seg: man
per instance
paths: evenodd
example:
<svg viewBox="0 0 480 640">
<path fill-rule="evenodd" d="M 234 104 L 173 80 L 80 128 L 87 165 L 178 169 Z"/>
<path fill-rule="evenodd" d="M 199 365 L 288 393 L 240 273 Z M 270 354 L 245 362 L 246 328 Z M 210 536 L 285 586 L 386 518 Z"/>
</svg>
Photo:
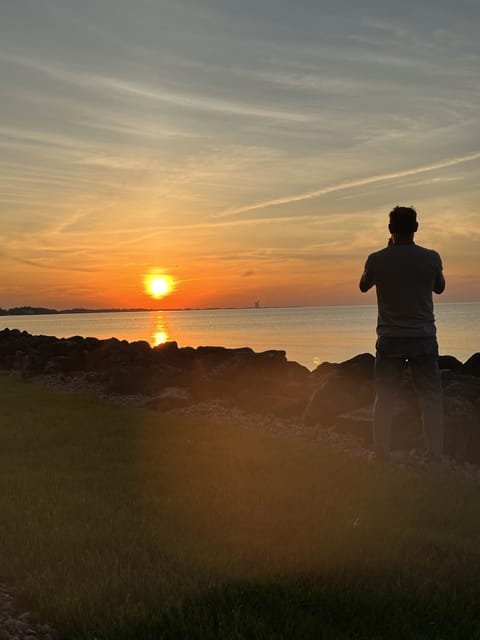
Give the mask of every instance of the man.
<svg viewBox="0 0 480 640">
<path fill-rule="evenodd" d="M 368 256 L 360 283 L 360 291 L 365 292 L 375 285 L 377 294 L 378 314 L 376 353 L 374 380 L 376 396 L 374 407 L 374 444 L 376 456 L 380 459 L 388 457 L 390 449 L 392 419 L 395 399 L 400 385 L 403 371 L 408 364 L 421 407 L 424 432 L 429 456 L 440 460 L 443 450 L 443 407 L 441 382 L 433 308 L 432 291 L 440 295 L 445 289 L 441 258 L 438 253 L 415 244 L 414 235 L 418 228 L 417 215 L 413 208 L 396 206 L 389 214 L 391 238 L 387 247 Z"/>
</svg>

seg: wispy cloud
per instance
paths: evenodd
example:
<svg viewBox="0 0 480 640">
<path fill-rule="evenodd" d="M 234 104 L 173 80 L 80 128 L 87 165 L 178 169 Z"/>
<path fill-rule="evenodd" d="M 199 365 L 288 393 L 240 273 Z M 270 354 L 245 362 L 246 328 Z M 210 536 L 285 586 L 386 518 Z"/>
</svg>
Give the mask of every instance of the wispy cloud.
<svg viewBox="0 0 480 640">
<path fill-rule="evenodd" d="M 43 269 L 52 270 L 60 272 L 66 271 L 77 272 L 87 272 L 92 273 L 96 271 L 96 269 L 84 267 L 73 266 L 65 265 L 66 264 L 59 265 L 51 264 L 39 261 L 32 260 L 18 257 L 10 255 L 4 253 L 0 255 L 3 259 L 11 261 L 20 264 L 22 264 L 39 269 Z"/>
<path fill-rule="evenodd" d="M 389 173 L 372 176 L 355 180 L 346 181 L 331 186 L 325 187 L 315 190 L 283 197 L 250 204 L 220 213 L 217 217 L 225 217 L 238 215 L 255 210 L 287 204 L 315 198 L 347 189 L 364 186 L 380 182 L 392 180 L 442 169 L 464 163 L 480 159 L 480 152 L 475 152 L 467 155 L 449 159 L 426 165 Z"/>
</svg>

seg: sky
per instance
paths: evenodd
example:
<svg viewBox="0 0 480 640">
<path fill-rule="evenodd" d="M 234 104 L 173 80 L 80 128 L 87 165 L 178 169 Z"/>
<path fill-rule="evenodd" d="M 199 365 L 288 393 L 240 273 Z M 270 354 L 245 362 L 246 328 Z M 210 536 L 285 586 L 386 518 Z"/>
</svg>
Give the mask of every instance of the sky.
<svg viewBox="0 0 480 640">
<path fill-rule="evenodd" d="M 257 299 L 264 306 L 373 304 L 374 292 L 359 294 L 358 283 L 367 254 L 386 245 L 388 213 L 394 205 L 416 206 L 420 225 L 416 243 L 440 251 L 448 284 L 442 301 L 480 301 L 480 229 L 480 4 L 475 0 L 394 0 L 39 0 L 0 0 L 0 308 L 26 305 L 56 307 L 159 307 L 163 308 L 252 306 Z M 144 289 L 145 276 L 156 273 L 170 276 L 176 287 L 161 300 L 153 300 Z"/>
</svg>

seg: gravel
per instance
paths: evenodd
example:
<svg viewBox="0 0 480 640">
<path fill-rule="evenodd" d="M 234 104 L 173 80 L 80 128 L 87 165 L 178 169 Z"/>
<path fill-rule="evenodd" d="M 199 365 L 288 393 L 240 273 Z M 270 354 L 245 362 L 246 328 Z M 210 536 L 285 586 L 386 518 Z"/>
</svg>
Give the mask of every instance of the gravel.
<svg viewBox="0 0 480 640">
<path fill-rule="evenodd" d="M 19 613 L 15 606 L 14 601 L 10 594 L 4 586 L 0 585 L 0 640 L 54 640 L 56 636 L 55 632 L 49 625 L 40 623 L 35 615 L 30 612 Z"/>
</svg>

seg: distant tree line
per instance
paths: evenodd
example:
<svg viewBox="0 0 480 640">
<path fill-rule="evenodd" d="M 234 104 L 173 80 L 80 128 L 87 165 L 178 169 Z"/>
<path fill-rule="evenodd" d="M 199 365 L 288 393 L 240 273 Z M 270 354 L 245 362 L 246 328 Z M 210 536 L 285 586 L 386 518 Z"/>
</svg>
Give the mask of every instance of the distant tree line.
<svg viewBox="0 0 480 640">
<path fill-rule="evenodd" d="M 138 311 L 150 311 L 151 309 L 136 308 L 136 309 L 115 308 L 99 309 L 93 309 L 77 308 L 61 310 L 47 308 L 41 307 L 24 306 L 20 307 L 16 307 L 8 309 L 4 309 L 0 307 L 0 316 L 15 315 L 27 315 L 50 314 L 62 314 L 85 313 L 129 312 Z"/>
</svg>

